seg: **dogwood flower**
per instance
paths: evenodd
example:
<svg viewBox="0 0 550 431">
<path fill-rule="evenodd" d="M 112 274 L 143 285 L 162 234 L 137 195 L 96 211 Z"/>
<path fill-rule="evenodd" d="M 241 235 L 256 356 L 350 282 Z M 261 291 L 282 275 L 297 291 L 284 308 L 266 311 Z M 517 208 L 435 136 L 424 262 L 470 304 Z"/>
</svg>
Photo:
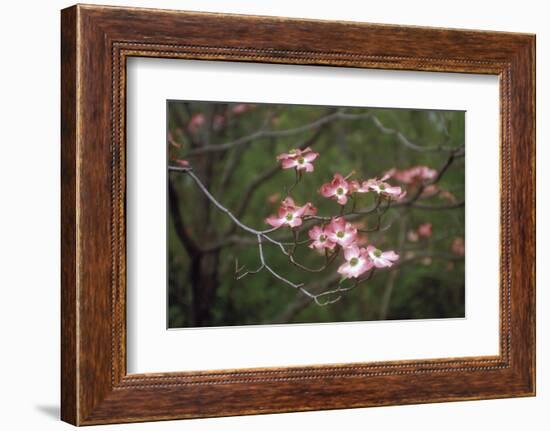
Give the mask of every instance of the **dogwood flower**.
<svg viewBox="0 0 550 431">
<path fill-rule="evenodd" d="M 188 129 L 190 133 L 195 134 L 198 130 L 204 123 L 205 122 L 205 118 L 204 114 L 200 113 L 195 113 L 191 118 L 188 124 Z"/>
<path fill-rule="evenodd" d="M 255 108 L 256 104 L 240 103 L 235 105 L 231 109 L 234 114 L 241 114 Z"/>
<path fill-rule="evenodd" d="M 213 127 L 215 130 L 219 130 L 220 129 L 224 126 L 225 122 L 225 118 L 223 115 L 219 114 L 217 115 L 215 115 L 213 119 Z"/>
<path fill-rule="evenodd" d="M 438 174 L 436 170 L 425 166 L 416 166 L 403 170 L 396 170 L 395 168 L 390 170 L 386 173 L 386 176 L 395 178 L 398 181 L 404 184 L 411 184 L 419 182 L 426 180 L 431 180 L 435 178 Z"/>
<path fill-rule="evenodd" d="M 422 192 L 420 196 L 422 198 L 428 198 L 432 197 L 437 196 L 450 202 L 454 203 L 456 202 L 456 198 L 450 191 L 443 189 L 436 184 L 429 184 L 423 188 Z"/>
<path fill-rule="evenodd" d="M 374 264 L 370 258 L 365 248 L 360 248 L 355 245 L 353 245 L 344 249 L 344 258 L 347 261 L 338 268 L 337 272 L 348 278 L 356 278 L 372 268 Z"/>
<path fill-rule="evenodd" d="M 407 193 L 401 187 L 397 186 L 392 186 L 385 181 L 390 177 L 387 174 L 380 179 L 374 178 L 363 182 L 360 187 L 357 188 L 357 192 L 364 193 L 371 191 L 373 191 L 380 195 L 387 197 L 394 200 L 399 200 L 403 198 Z"/>
<path fill-rule="evenodd" d="M 181 144 L 177 143 L 174 138 L 174 134 L 173 136 L 172 132 L 168 132 L 167 140 L 169 145 L 170 145 L 176 148 L 181 148 Z M 179 129 L 176 129 L 178 132 L 182 130 L 178 128 Z"/>
<path fill-rule="evenodd" d="M 183 159 L 182 159 L 173 158 L 172 160 L 173 162 L 181 167 L 183 167 L 185 168 L 190 166 L 189 162 L 187 160 Z"/>
<path fill-rule="evenodd" d="M 374 266 L 377 268 L 391 267 L 400 257 L 392 250 L 384 252 L 369 244 L 366 249 L 368 255 L 373 262 Z"/>
<path fill-rule="evenodd" d="M 420 198 L 429 198 L 437 195 L 441 192 L 440 191 L 439 187 L 435 184 L 431 184 L 426 186 L 423 188 Z"/>
<path fill-rule="evenodd" d="M 446 190 L 440 188 L 439 194 L 439 198 L 440 197 L 449 201 L 453 203 L 454 203 L 458 200 L 456 198 L 450 191 Z"/>
<path fill-rule="evenodd" d="M 286 225 L 293 228 L 302 225 L 302 217 L 309 215 L 316 215 L 317 209 L 309 202 L 302 206 L 297 206 L 291 197 L 287 197 L 282 202 L 278 210 L 277 215 L 268 217 L 265 222 L 274 227 L 279 227 Z"/>
<path fill-rule="evenodd" d="M 279 201 L 281 197 L 281 193 L 277 192 L 275 192 L 267 197 L 267 202 L 271 204 L 274 204 Z"/>
<path fill-rule="evenodd" d="M 407 233 L 407 239 L 411 242 L 416 242 L 419 240 L 419 236 L 417 232 L 413 230 L 409 230 Z"/>
<path fill-rule="evenodd" d="M 309 216 L 316 215 L 317 213 L 317 209 L 311 202 L 307 202 L 306 204 L 299 208 L 303 209 L 303 216 Z M 282 205 L 286 207 L 293 208 L 297 208 L 299 207 L 290 196 L 288 196 L 282 201 Z"/>
<path fill-rule="evenodd" d="M 328 233 L 325 228 L 319 226 L 315 226 L 308 231 L 309 238 L 313 241 L 309 246 L 310 248 L 320 250 L 326 249 L 333 250 L 337 244 L 328 238 Z"/>
<path fill-rule="evenodd" d="M 432 236 L 432 224 L 430 223 L 425 223 L 420 225 L 419 225 L 417 229 L 417 232 L 420 237 L 428 238 Z"/>
<path fill-rule="evenodd" d="M 455 255 L 460 256 L 464 256 L 465 252 L 465 246 L 464 239 L 460 237 L 458 237 L 453 240 L 453 242 L 451 246 L 451 250 Z"/>
<path fill-rule="evenodd" d="M 292 149 L 287 153 L 282 153 L 280 154 L 275 158 L 279 161 L 284 161 L 282 160 L 292 159 L 296 157 L 297 155 L 301 155 L 303 151 L 299 149 Z M 306 147 L 306 149 L 304 151 L 308 149 Z"/>
<path fill-rule="evenodd" d="M 304 170 L 307 172 L 313 172 L 314 170 L 313 161 L 320 155 L 317 153 L 312 151 L 310 147 L 308 147 L 303 150 L 297 149 L 292 150 L 288 153 L 283 153 L 277 156 L 277 160 L 280 161 L 283 169 L 288 169 L 295 168 L 297 171 Z"/>
<path fill-rule="evenodd" d="M 349 194 L 355 191 L 354 183 L 346 181 L 344 177 L 341 174 L 337 173 L 333 176 L 332 182 L 323 184 L 319 190 L 322 196 L 336 200 L 338 204 L 343 205 L 347 203 Z"/>
<path fill-rule="evenodd" d="M 348 247 L 357 240 L 357 229 L 350 223 L 345 221 L 344 217 L 338 217 L 332 219 L 325 229 L 329 240 L 343 247 Z"/>
</svg>

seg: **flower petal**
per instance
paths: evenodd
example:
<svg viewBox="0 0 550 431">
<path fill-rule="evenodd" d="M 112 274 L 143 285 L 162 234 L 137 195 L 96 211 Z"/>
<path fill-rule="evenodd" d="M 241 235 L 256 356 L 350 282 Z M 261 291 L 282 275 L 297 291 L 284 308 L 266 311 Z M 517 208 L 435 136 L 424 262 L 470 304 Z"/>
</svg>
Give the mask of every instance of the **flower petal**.
<svg viewBox="0 0 550 431">
<path fill-rule="evenodd" d="M 335 192 L 336 189 L 333 187 L 331 183 L 326 183 L 321 186 L 320 190 L 319 190 L 322 196 L 329 198 L 333 196 Z"/>
<path fill-rule="evenodd" d="M 346 205 L 348 199 L 347 195 L 343 195 L 345 194 L 341 195 L 337 195 L 336 200 L 338 204 L 342 205 Z"/>
<path fill-rule="evenodd" d="M 314 171 L 314 167 L 313 164 L 309 163 L 306 163 L 303 165 L 306 172 L 309 173 Z"/>
<path fill-rule="evenodd" d="M 399 259 L 399 255 L 397 254 L 392 250 L 381 253 L 383 254 L 382 255 L 382 258 L 392 261 L 396 261 Z"/>
<path fill-rule="evenodd" d="M 353 258 L 357 258 L 360 256 L 360 252 L 358 247 L 354 245 L 352 245 L 344 249 L 344 258 L 349 261 Z"/>
<path fill-rule="evenodd" d="M 289 169 L 294 167 L 297 165 L 297 161 L 293 158 L 286 158 L 288 159 L 283 159 L 281 164 L 283 169 Z"/>
<path fill-rule="evenodd" d="M 323 234 L 323 229 L 319 226 L 315 225 L 317 226 L 313 226 L 308 232 L 309 239 L 316 240 Z"/>
<path fill-rule="evenodd" d="M 293 219 L 288 222 L 288 225 L 292 227 L 296 227 L 301 225 L 302 223 L 302 219 L 298 217 L 294 217 Z"/>
<path fill-rule="evenodd" d="M 315 160 L 319 155 L 319 153 L 314 152 L 310 152 L 303 156 L 305 161 L 307 162 L 311 162 Z"/>
<path fill-rule="evenodd" d="M 265 219 L 266 223 L 274 227 L 279 227 L 284 224 L 284 219 L 278 218 L 274 216 L 271 216 Z"/>
</svg>

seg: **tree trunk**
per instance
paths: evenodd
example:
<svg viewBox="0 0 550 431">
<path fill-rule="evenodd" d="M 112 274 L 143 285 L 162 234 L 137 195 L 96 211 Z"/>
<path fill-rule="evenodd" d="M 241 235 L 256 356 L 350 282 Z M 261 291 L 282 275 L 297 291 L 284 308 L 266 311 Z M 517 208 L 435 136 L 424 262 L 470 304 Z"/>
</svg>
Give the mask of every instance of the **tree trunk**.
<svg viewBox="0 0 550 431">
<path fill-rule="evenodd" d="M 189 280 L 192 290 L 192 318 L 193 326 L 199 327 L 212 325 L 212 307 L 215 299 L 217 287 L 219 283 L 218 274 L 219 252 L 213 252 L 209 253 L 201 253 L 192 258 L 191 263 L 191 270 L 189 276 Z"/>
</svg>

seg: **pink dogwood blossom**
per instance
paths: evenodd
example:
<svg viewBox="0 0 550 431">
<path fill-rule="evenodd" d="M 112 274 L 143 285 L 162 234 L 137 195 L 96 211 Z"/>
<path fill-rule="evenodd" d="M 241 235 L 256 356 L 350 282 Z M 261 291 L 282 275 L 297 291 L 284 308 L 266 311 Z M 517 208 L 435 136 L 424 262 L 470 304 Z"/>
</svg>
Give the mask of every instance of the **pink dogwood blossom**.
<svg viewBox="0 0 550 431">
<path fill-rule="evenodd" d="M 423 188 L 422 192 L 420 197 L 424 199 L 424 198 L 428 198 L 432 197 L 437 196 L 450 202 L 454 203 L 456 202 L 456 198 L 450 191 L 443 189 L 436 184 L 429 184 Z"/>
<path fill-rule="evenodd" d="M 205 118 L 204 114 L 200 113 L 195 113 L 191 118 L 191 119 L 188 124 L 188 129 L 190 133 L 195 134 L 198 130 L 204 123 L 205 122 Z"/>
<path fill-rule="evenodd" d="M 371 245 L 366 248 L 368 255 L 373 262 L 374 266 L 377 268 L 391 267 L 400 257 L 392 250 L 384 252 Z"/>
<path fill-rule="evenodd" d="M 183 167 L 185 168 L 190 166 L 189 162 L 187 160 L 183 159 L 172 158 L 172 160 L 173 162 L 181 167 Z"/>
<path fill-rule="evenodd" d="M 223 115 L 219 114 L 217 115 L 215 115 L 212 121 L 213 123 L 213 127 L 215 130 L 219 130 L 224 126 L 225 122 L 225 118 Z"/>
<path fill-rule="evenodd" d="M 240 103 L 235 105 L 234 105 L 231 110 L 233 114 L 241 114 L 255 108 L 256 104 Z"/>
<path fill-rule="evenodd" d="M 357 182 L 348 182 L 340 173 L 336 173 L 330 183 L 326 183 L 321 186 L 320 191 L 322 196 L 336 200 L 338 204 L 343 205 L 347 203 L 349 194 L 356 190 L 355 189 L 354 184 Z"/>
<path fill-rule="evenodd" d="M 293 159 L 308 153 L 312 152 L 312 151 L 311 147 L 308 147 L 304 149 L 300 149 L 298 148 L 292 149 L 287 153 L 282 153 L 275 158 L 280 161 L 281 161 L 289 159 Z"/>
<path fill-rule="evenodd" d="M 174 137 L 172 133 L 170 132 L 168 132 L 167 140 L 169 145 L 170 145 L 177 148 L 181 148 L 181 144 L 177 143 L 174 139 Z M 180 128 L 179 130 L 181 130 Z"/>
<path fill-rule="evenodd" d="M 286 225 L 293 228 L 302 225 L 302 217 L 309 215 L 316 215 L 317 209 L 309 202 L 302 206 L 297 206 L 291 197 L 287 197 L 282 202 L 278 210 L 277 215 L 271 216 L 266 219 L 266 223 L 274 227 L 279 227 Z"/>
<path fill-rule="evenodd" d="M 440 191 L 438 186 L 435 184 L 431 184 L 424 187 L 420 196 L 422 198 L 428 198 L 433 197 L 438 195 Z"/>
<path fill-rule="evenodd" d="M 267 202 L 271 204 L 274 204 L 279 201 L 281 197 L 281 193 L 277 192 L 275 192 L 267 197 Z"/>
<path fill-rule="evenodd" d="M 299 208 L 303 209 L 303 216 L 309 216 L 316 215 L 317 213 L 317 209 L 311 202 L 307 202 L 306 204 L 301 207 L 298 206 L 290 196 L 288 196 L 282 201 L 282 205 L 289 208 Z"/>
<path fill-rule="evenodd" d="M 428 238 L 432 236 L 432 224 L 430 223 L 425 223 L 420 225 L 419 225 L 417 229 L 417 232 L 420 237 Z"/>
<path fill-rule="evenodd" d="M 464 256 L 465 252 L 465 246 L 464 239 L 460 237 L 458 237 L 453 240 L 453 242 L 451 246 L 451 250 L 455 255 L 460 256 Z"/>
<path fill-rule="evenodd" d="M 320 155 L 317 153 L 312 151 L 310 147 L 308 147 L 303 150 L 297 149 L 292 150 L 288 153 L 283 153 L 277 156 L 277 160 L 280 161 L 283 169 L 289 169 L 294 168 L 299 171 L 304 170 L 307 172 L 313 172 L 314 170 L 313 161 Z"/>
<path fill-rule="evenodd" d="M 458 200 L 456 198 L 450 191 L 446 190 L 440 188 L 439 197 L 440 197 L 449 201 L 450 202 L 454 203 Z"/>
<path fill-rule="evenodd" d="M 333 250 L 337 244 L 328 238 L 328 233 L 324 227 L 318 226 L 314 226 L 308 233 L 309 237 L 313 242 L 309 246 L 310 248 L 319 250 L 328 249 Z"/>
<path fill-rule="evenodd" d="M 415 166 L 404 170 L 400 170 L 392 169 L 386 173 L 386 176 L 395 178 L 398 181 L 404 184 L 412 184 L 420 182 L 426 180 L 431 180 L 435 179 L 437 175 L 437 171 L 433 169 L 426 166 Z"/>
<path fill-rule="evenodd" d="M 349 247 L 344 249 L 344 258 L 347 261 L 338 268 L 337 272 L 348 278 L 356 278 L 372 268 L 373 267 L 373 263 L 368 254 L 366 249 L 357 247 L 355 244 Z"/>
<path fill-rule="evenodd" d="M 409 230 L 407 233 L 407 239 L 411 242 L 416 242 L 419 240 L 419 236 L 417 232 L 413 230 Z"/>
<path fill-rule="evenodd" d="M 357 237 L 357 229 L 350 223 L 345 221 L 344 217 L 336 217 L 338 218 L 333 218 L 329 224 L 326 228 L 327 235 L 329 240 L 343 247 L 347 247 L 356 241 Z"/>
<path fill-rule="evenodd" d="M 399 200 L 403 198 L 407 193 L 401 187 L 397 186 L 392 186 L 385 181 L 390 177 L 387 174 L 380 179 L 375 178 L 365 181 L 357 188 L 357 192 L 364 193 L 371 191 L 373 191 L 382 196 L 384 196 L 394 200 Z"/>
</svg>

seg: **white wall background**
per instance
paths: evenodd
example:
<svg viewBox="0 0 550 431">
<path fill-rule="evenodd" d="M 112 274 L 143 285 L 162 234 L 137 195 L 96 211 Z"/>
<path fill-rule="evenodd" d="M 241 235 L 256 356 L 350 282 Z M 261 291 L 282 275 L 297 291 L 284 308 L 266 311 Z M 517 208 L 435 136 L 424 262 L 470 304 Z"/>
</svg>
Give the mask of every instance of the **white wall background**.
<svg viewBox="0 0 550 431">
<path fill-rule="evenodd" d="M 0 353 L 0 399 L 1 405 L 0 428 L 11 430 L 27 429 L 52 430 L 71 429 L 57 420 L 59 405 L 59 161 L 59 9 L 72 4 L 66 1 L 50 0 L 46 1 L 4 2 L 0 19 L 2 58 L 0 70 L 1 136 L 0 179 L 0 291 L 3 295 L 0 304 L 2 346 Z M 538 397 L 531 398 L 272 415 L 98 427 L 94 429 L 177 430 L 340 429 L 360 429 L 465 430 L 487 427 L 500 430 L 547 429 L 550 418 L 550 342 L 549 295 L 543 289 L 550 281 L 550 273 L 543 265 L 550 257 L 544 245 L 550 243 L 550 229 L 540 221 L 550 218 L 550 194 L 543 188 L 550 186 L 550 170 L 541 168 L 550 162 L 550 150 L 544 143 L 549 140 L 550 127 L 545 119 L 550 118 L 550 31 L 545 2 L 535 0 L 503 1 L 456 0 L 449 3 L 438 1 L 408 1 L 362 2 L 355 0 L 332 2 L 285 0 L 246 1 L 242 0 L 136 0 L 111 2 L 105 0 L 100 3 L 136 6 L 388 23 L 528 32 L 537 33 L 538 199 L 538 349 Z"/>
</svg>

